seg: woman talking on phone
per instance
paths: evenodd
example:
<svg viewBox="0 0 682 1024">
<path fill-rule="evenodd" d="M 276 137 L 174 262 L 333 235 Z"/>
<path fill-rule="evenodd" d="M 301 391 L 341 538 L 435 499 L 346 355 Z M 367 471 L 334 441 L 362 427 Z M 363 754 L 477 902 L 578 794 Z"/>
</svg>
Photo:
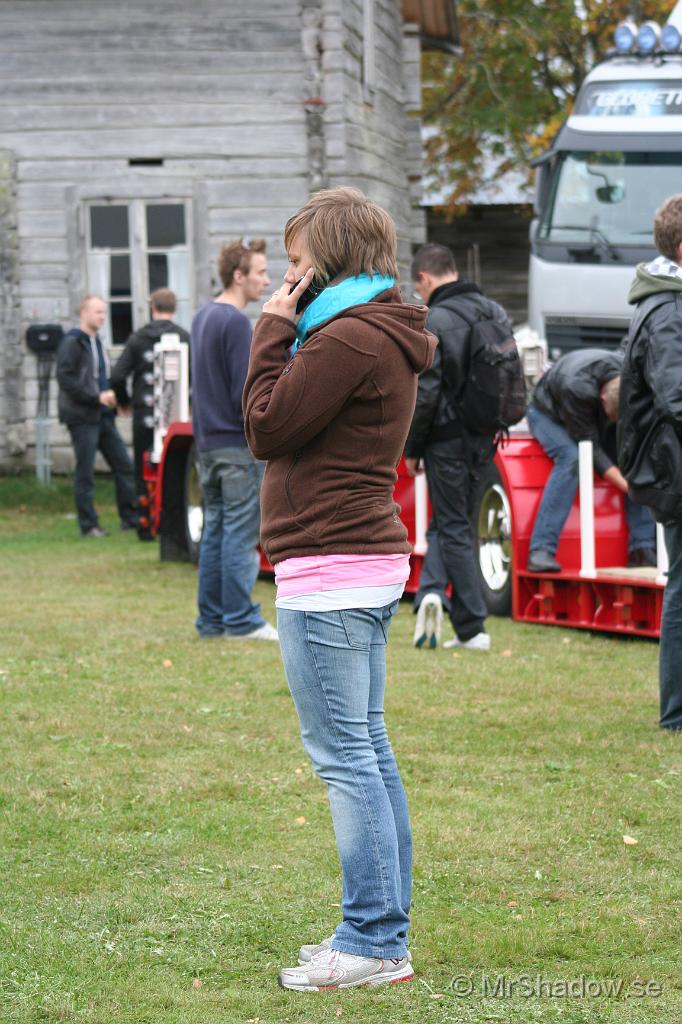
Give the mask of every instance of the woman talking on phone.
<svg viewBox="0 0 682 1024">
<path fill-rule="evenodd" d="M 409 574 L 409 542 L 393 498 L 396 471 L 414 410 L 418 374 L 430 366 L 436 342 L 425 330 L 426 309 L 402 303 L 396 283 L 396 234 L 390 215 L 356 189 L 340 188 L 317 193 L 286 224 L 284 239 L 289 265 L 284 284 L 266 303 L 254 333 L 244 397 L 245 431 L 253 454 L 268 461 L 261 496 L 261 541 L 277 576 L 277 624 L 286 675 L 300 721 L 302 741 L 317 774 L 326 782 L 342 873 L 342 920 L 331 937 L 301 948 L 298 966 L 282 970 L 278 980 L 285 989 L 312 991 L 410 981 L 414 975 L 407 945 L 411 894 L 411 835 L 406 797 L 384 723 L 385 647 L 390 623 Z"/>
</svg>

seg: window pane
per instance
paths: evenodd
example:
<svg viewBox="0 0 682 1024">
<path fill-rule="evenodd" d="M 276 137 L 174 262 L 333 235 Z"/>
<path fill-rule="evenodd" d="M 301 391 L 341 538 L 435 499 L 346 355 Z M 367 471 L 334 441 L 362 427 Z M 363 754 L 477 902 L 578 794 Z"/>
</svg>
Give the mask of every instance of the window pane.
<svg viewBox="0 0 682 1024">
<path fill-rule="evenodd" d="M 159 288 L 164 288 L 168 287 L 168 264 L 166 254 L 148 254 L 149 281 L 150 293 Z"/>
<path fill-rule="evenodd" d="M 117 296 L 130 296 L 131 292 L 130 271 L 130 257 L 126 255 L 111 256 L 110 276 L 110 294 L 112 297 Z"/>
<path fill-rule="evenodd" d="M 112 302 L 110 306 L 111 323 L 112 331 L 112 344 L 124 344 L 132 331 L 132 304 L 129 302 Z"/>
<path fill-rule="evenodd" d="M 129 244 L 128 215 L 128 209 L 126 205 L 112 206 L 90 206 L 91 240 L 92 248 L 127 248 Z"/>
<path fill-rule="evenodd" d="M 185 231 L 185 213 L 183 205 L 162 204 L 164 205 L 150 205 L 146 206 L 147 228 L 147 243 L 149 247 L 170 247 L 176 245 L 184 245 L 186 240 Z"/>
</svg>

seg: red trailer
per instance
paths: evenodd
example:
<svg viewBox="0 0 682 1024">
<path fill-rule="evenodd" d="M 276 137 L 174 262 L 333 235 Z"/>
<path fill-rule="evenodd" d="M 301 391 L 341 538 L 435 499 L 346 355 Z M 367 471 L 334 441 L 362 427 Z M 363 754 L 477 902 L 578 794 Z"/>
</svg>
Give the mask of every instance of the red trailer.
<svg viewBox="0 0 682 1024">
<path fill-rule="evenodd" d="M 594 570 L 587 574 L 581 568 L 581 536 L 578 497 L 563 531 L 557 556 L 564 569 L 558 574 L 539 574 L 526 571 L 530 534 L 551 463 L 535 440 L 527 434 L 515 434 L 499 451 L 486 476 L 479 482 L 474 515 L 479 548 L 479 562 L 485 599 L 491 614 L 509 615 L 520 621 L 654 637 L 659 635 L 664 579 L 656 569 L 627 569 L 627 534 L 622 495 L 600 477 L 594 477 Z M 147 465 L 150 526 L 159 537 L 162 560 L 197 560 L 203 517 L 197 463 L 190 422 L 172 422 L 166 434 L 159 463 Z M 424 536 L 428 518 L 428 497 L 423 477 L 416 481 L 408 476 L 401 461 L 395 495 L 414 550 L 407 592 L 416 592 L 425 547 Z M 263 570 L 271 569 L 263 556 Z"/>
</svg>

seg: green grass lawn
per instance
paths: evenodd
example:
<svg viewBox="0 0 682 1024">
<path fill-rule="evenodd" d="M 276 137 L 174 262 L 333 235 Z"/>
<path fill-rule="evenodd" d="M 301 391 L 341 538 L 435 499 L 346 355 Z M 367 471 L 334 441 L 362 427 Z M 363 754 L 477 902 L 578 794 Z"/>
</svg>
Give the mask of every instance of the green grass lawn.
<svg viewBox="0 0 682 1024">
<path fill-rule="evenodd" d="M 682 1017 L 680 865 L 682 738 L 657 729 L 656 643 L 491 620 L 492 654 L 417 651 L 410 645 L 414 618 L 403 603 L 389 643 L 388 723 L 411 803 L 416 846 L 412 946 L 417 977 L 412 985 L 325 995 L 288 994 L 276 986 L 279 967 L 295 963 L 298 945 L 330 935 L 339 916 L 339 873 L 325 791 L 306 762 L 276 645 L 198 640 L 194 632 L 196 573 L 188 564 L 160 564 L 157 547 L 117 531 L 109 484 L 100 484 L 97 498 L 110 539 L 80 540 L 66 481 L 42 492 L 29 480 L 0 480 L 0 886 L 0 1021 L 80 1021 L 101 1024 L 206 1024 L 356 1021 L 366 1022 L 679 1022 Z M 274 586 L 264 579 L 256 591 L 272 622 Z M 621 986 L 619 995 L 593 995 L 596 984 Z M 662 994 L 638 994 L 648 982 Z"/>
</svg>

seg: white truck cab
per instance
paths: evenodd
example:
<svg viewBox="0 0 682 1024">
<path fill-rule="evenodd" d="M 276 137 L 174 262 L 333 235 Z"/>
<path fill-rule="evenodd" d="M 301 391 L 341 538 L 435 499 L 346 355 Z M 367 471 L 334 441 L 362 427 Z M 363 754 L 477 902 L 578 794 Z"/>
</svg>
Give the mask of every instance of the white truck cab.
<svg viewBox="0 0 682 1024">
<path fill-rule="evenodd" d="M 626 300 L 636 264 L 655 257 L 652 228 L 655 211 L 666 197 L 682 191 L 682 0 L 679 0 L 663 32 L 651 22 L 638 29 L 629 23 L 620 25 L 615 36 L 620 49 L 590 71 L 579 92 L 574 109 L 555 138 L 551 150 L 537 161 L 535 216 L 531 229 L 531 252 L 529 272 L 529 325 L 545 340 L 550 361 L 567 351 L 582 347 L 617 347 L 627 330 L 632 310 Z"/>
</svg>

